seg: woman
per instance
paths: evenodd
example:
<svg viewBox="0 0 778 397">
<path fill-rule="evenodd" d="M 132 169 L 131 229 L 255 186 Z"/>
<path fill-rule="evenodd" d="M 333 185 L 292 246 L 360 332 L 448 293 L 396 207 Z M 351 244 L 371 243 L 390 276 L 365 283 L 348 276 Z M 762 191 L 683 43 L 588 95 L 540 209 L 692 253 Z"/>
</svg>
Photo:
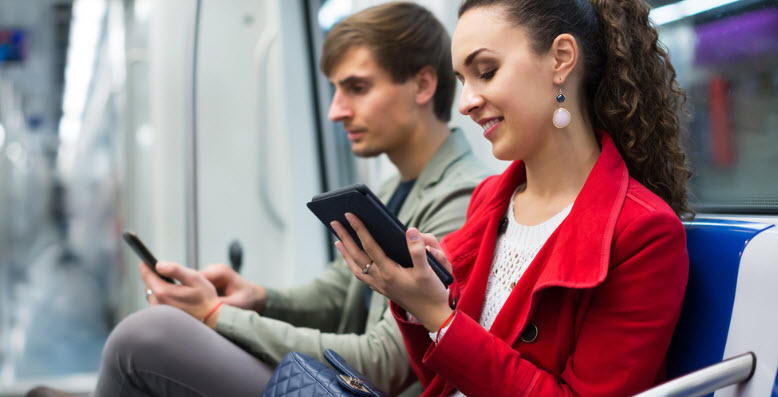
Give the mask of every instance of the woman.
<svg viewBox="0 0 778 397">
<path fill-rule="evenodd" d="M 357 218 L 348 216 L 365 248 L 361 250 L 339 224 L 334 224 L 342 241 L 336 244 L 357 278 L 389 297 L 415 371 L 425 387 L 425 396 L 465 396 L 631 395 L 662 381 L 665 354 L 680 312 L 688 271 L 684 229 L 679 218 L 692 215 L 686 200 L 686 185 L 690 176 L 679 144 L 681 129 L 678 114 L 684 99 L 665 51 L 657 44 L 657 33 L 648 20 L 649 6 L 638 0 L 466 0 L 459 10 L 460 19 L 452 43 L 453 66 L 463 86 L 458 110 L 482 126 L 496 158 L 515 161 L 506 171 L 481 183 L 472 196 L 465 225 L 438 244 L 434 237 L 409 229 L 406 235 L 414 266 L 408 270 L 386 258 Z M 456 280 L 448 293 L 426 263 L 425 247 L 452 270 Z"/>
</svg>

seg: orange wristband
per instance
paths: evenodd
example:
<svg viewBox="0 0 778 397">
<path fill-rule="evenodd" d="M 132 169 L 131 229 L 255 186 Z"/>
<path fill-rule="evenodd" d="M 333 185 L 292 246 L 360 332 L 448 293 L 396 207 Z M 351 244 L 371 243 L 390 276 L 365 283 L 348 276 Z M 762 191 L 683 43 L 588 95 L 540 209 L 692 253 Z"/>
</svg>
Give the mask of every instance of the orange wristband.
<svg viewBox="0 0 778 397">
<path fill-rule="evenodd" d="M 451 322 L 454 317 L 457 311 L 453 311 L 449 316 L 439 328 L 436 334 L 435 343 L 437 344 L 440 338 L 440 332 Z"/>
<path fill-rule="evenodd" d="M 220 301 L 205 315 L 202 321 L 204 324 L 208 319 L 208 318 L 224 303 Z"/>
</svg>

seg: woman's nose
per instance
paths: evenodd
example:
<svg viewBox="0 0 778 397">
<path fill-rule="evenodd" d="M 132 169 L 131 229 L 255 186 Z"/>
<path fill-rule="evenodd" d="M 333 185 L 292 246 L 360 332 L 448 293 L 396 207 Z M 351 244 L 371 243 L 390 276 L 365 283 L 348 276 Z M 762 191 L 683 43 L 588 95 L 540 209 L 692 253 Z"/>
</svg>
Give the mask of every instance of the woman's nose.
<svg viewBox="0 0 778 397">
<path fill-rule="evenodd" d="M 473 90 L 470 86 L 464 85 L 460 94 L 458 109 L 461 114 L 465 115 L 469 115 L 475 110 L 483 106 L 484 100 L 482 96 L 475 92 Z"/>
</svg>

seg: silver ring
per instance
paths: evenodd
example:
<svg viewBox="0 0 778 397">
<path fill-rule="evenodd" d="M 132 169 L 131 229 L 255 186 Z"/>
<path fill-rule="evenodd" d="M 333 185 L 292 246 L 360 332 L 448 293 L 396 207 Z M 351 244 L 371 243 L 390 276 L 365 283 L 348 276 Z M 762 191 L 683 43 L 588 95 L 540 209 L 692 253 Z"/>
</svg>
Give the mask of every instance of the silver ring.
<svg viewBox="0 0 778 397">
<path fill-rule="evenodd" d="M 373 262 L 366 264 L 364 268 L 362 268 L 362 272 L 363 274 L 367 274 L 372 263 Z"/>
<path fill-rule="evenodd" d="M 150 296 L 154 295 L 153 294 L 153 291 L 151 289 L 147 289 L 145 290 L 146 300 L 148 301 Z"/>
</svg>

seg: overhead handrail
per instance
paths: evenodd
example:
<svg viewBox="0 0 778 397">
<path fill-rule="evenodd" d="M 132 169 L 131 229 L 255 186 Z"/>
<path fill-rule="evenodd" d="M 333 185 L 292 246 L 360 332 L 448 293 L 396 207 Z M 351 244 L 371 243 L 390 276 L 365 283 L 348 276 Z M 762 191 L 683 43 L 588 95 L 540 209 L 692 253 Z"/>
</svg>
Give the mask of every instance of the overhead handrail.
<svg viewBox="0 0 778 397">
<path fill-rule="evenodd" d="M 752 351 L 717 363 L 659 385 L 635 396 L 636 397 L 692 397 L 703 396 L 722 388 L 749 380 L 753 374 L 756 366 L 756 356 Z"/>
</svg>

